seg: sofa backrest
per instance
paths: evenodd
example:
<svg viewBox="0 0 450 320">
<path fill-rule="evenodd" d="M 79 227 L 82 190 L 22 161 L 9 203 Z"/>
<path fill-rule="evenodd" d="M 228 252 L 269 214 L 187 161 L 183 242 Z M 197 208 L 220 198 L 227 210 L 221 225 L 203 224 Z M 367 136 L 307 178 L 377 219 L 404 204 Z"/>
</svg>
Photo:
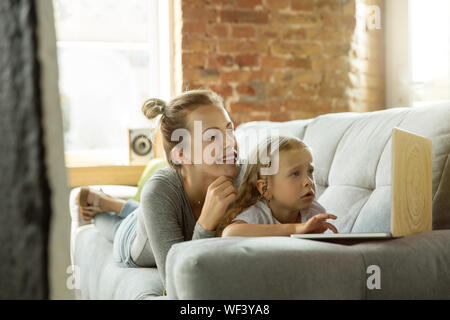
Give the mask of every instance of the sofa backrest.
<svg viewBox="0 0 450 320">
<path fill-rule="evenodd" d="M 402 128 L 432 139 L 433 144 L 432 183 L 433 207 L 433 229 L 450 229 L 450 101 L 421 107 L 407 108 L 395 108 L 365 113 L 350 112 L 325 114 L 312 119 L 281 122 L 258 121 L 242 124 L 236 130 L 237 140 L 241 150 L 245 150 L 246 137 L 250 129 L 277 129 L 279 133 L 293 135 L 301 139 L 312 148 L 315 167 L 315 176 L 317 199 L 329 212 L 337 215 L 338 219 L 333 222 L 340 232 L 385 232 L 390 230 L 392 195 L 391 173 L 392 129 L 396 127 Z"/>
</svg>

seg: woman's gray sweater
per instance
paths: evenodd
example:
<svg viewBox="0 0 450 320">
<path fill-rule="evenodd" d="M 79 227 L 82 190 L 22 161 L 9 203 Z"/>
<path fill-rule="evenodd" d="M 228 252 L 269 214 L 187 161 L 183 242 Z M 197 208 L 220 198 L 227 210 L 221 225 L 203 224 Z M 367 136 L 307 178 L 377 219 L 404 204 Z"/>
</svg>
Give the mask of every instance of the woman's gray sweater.
<svg viewBox="0 0 450 320">
<path fill-rule="evenodd" d="M 183 241 L 214 237 L 216 231 L 209 231 L 202 228 L 196 221 L 184 188 L 182 177 L 178 171 L 170 167 L 166 167 L 157 171 L 153 175 L 146 183 L 142 189 L 138 216 L 136 236 L 131 246 L 131 256 L 134 262 L 140 266 L 154 266 L 155 261 L 165 287 L 165 265 L 167 254 L 173 244 Z"/>
</svg>

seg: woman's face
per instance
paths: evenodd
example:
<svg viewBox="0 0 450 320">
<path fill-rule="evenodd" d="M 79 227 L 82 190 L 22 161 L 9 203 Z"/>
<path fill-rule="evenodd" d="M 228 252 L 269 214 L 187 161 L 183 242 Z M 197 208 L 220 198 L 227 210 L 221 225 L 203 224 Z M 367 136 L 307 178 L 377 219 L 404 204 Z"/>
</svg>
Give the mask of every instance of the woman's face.
<svg viewBox="0 0 450 320">
<path fill-rule="evenodd" d="M 205 105 L 197 108 L 193 111 L 189 113 L 187 121 L 189 127 L 187 128 L 190 134 L 191 140 L 190 155 L 185 153 L 183 158 L 190 161 L 184 162 L 184 165 L 190 165 L 195 166 L 195 169 L 205 174 L 213 177 L 226 176 L 233 178 L 239 173 L 239 167 L 237 166 L 238 152 L 237 144 L 234 134 L 234 125 L 225 109 L 212 105 Z"/>
</svg>

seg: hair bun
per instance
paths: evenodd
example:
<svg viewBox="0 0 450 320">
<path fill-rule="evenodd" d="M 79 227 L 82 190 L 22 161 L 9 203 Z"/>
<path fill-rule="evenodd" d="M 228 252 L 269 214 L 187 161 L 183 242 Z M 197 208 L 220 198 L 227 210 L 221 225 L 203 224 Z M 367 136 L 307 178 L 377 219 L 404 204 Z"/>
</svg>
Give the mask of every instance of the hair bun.
<svg viewBox="0 0 450 320">
<path fill-rule="evenodd" d="M 142 109 L 143 114 L 149 119 L 152 119 L 161 114 L 165 114 L 167 107 L 167 105 L 165 101 L 157 98 L 152 98 L 150 99 L 149 99 L 143 104 Z"/>
</svg>

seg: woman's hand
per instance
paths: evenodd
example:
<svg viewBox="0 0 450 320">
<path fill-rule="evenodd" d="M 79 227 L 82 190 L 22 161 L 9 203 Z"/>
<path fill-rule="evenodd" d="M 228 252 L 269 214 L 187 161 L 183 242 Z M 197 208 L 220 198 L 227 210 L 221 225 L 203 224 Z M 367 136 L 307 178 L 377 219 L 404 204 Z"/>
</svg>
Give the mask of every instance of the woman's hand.
<svg viewBox="0 0 450 320">
<path fill-rule="evenodd" d="M 334 233 L 338 233 L 338 232 L 335 226 L 325 221 L 327 219 L 336 219 L 338 218 L 334 215 L 325 213 L 320 213 L 310 218 L 307 222 L 303 224 L 299 224 L 299 229 L 297 233 L 323 233 L 327 230 L 329 229 L 333 231 Z"/>
<path fill-rule="evenodd" d="M 236 199 L 237 191 L 233 184 L 233 180 L 229 177 L 221 176 L 215 180 L 209 185 L 205 199 L 205 200 L 198 222 L 205 230 L 215 230 L 225 213 L 229 205 Z"/>
</svg>

